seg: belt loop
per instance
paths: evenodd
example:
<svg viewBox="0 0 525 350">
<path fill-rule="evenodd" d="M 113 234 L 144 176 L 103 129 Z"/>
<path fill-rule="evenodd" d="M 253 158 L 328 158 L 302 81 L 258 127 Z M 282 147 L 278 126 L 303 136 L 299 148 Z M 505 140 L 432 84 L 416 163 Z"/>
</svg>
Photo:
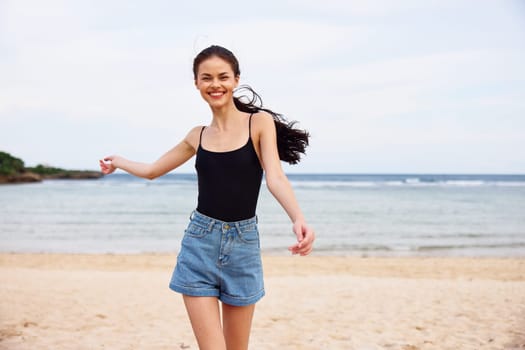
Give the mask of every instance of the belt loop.
<svg viewBox="0 0 525 350">
<path fill-rule="evenodd" d="M 189 218 L 191 220 L 193 220 L 195 212 L 195 210 L 193 210 L 190 215 Z"/>
<path fill-rule="evenodd" d="M 210 222 L 208 226 L 208 231 L 211 231 L 215 223 L 215 220 L 210 220 Z"/>
</svg>

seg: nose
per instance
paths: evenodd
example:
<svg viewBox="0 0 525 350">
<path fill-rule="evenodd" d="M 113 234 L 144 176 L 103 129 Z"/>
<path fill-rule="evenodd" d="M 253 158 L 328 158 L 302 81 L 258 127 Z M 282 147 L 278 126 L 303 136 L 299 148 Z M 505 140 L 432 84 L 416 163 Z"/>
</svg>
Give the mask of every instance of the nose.
<svg viewBox="0 0 525 350">
<path fill-rule="evenodd" d="M 212 79 L 211 85 L 212 87 L 219 86 L 219 80 L 217 79 Z"/>
</svg>

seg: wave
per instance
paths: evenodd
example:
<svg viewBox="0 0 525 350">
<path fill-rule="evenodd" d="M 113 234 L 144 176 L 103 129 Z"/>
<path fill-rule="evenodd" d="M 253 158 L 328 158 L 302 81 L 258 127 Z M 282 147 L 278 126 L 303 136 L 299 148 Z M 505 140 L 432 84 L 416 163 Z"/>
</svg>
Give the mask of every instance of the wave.
<svg viewBox="0 0 525 350">
<path fill-rule="evenodd" d="M 525 242 L 510 242 L 508 243 L 500 243 L 478 244 L 468 244 L 446 245 L 427 245 L 419 246 L 412 248 L 412 250 L 419 251 L 445 250 L 468 249 L 485 249 L 506 248 L 515 249 L 525 247 Z"/>
<path fill-rule="evenodd" d="M 329 245 L 317 245 L 314 252 L 318 255 L 341 255 L 384 256 L 432 256 L 436 255 L 449 256 L 492 256 L 507 257 L 511 256 L 522 257 L 525 255 L 523 248 L 525 246 L 525 242 L 517 242 L 519 243 L 481 244 L 461 244 L 439 245 L 396 245 L 366 244 L 351 244 Z M 266 252 L 276 252 L 280 250 L 271 248 L 263 250 Z"/>
<path fill-rule="evenodd" d="M 334 174 L 288 174 L 288 178 L 295 188 L 363 188 L 386 187 L 452 187 L 457 188 L 462 187 L 525 187 L 525 175 L 450 175 L 428 174 Z M 168 174 L 154 181 L 139 179 L 127 174 L 117 174 L 95 181 L 90 180 L 89 184 L 112 186 L 119 186 L 126 185 L 131 187 L 152 186 L 195 186 L 197 179 L 196 174 Z"/>
<path fill-rule="evenodd" d="M 337 181 L 318 181 L 292 180 L 291 182 L 294 187 L 305 188 L 330 188 L 353 187 L 357 188 L 378 187 L 525 187 L 525 181 L 521 182 L 513 181 L 482 181 L 478 180 L 472 181 L 458 181 L 454 180 L 450 181 L 436 181 L 432 182 L 426 181 L 421 181 L 414 179 L 409 179 L 409 181 Z"/>
</svg>

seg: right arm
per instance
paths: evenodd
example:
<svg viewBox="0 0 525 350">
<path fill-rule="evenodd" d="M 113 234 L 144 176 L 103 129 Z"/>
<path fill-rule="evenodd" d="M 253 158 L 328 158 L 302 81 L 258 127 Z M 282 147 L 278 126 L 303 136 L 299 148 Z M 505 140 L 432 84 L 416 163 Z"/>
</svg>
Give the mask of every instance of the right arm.
<svg viewBox="0 0 525 350">
<path fill-rule="evenodd" d="M 201 127 L 194 127 L 183 140 L 153 163 L 143 163 L 132 161 L 116 155 L 108 156 L 99 161 L 101 170 L 105 175 L 110 174 L 117 169 L 121 169 L 135 176 L 152 180 L 180 166 L 192 157 L 196 152 L 198 144 Z"/>
</svg>

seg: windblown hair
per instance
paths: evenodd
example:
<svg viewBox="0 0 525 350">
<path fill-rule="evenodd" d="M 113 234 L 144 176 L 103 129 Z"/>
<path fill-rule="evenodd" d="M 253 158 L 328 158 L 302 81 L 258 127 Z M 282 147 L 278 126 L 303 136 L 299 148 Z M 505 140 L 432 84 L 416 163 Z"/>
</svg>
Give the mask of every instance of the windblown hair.
<svg viewBox="0 0 525 350">
<path fill-rule="evenodd" d="M 256 113 L 262 111 L 269 113 L 273 117 L 276 128 L 278 153 L 281 160 L 291 164 L 297 164 L 301 158 L 301 154 L 305 154 L 305 150 L 309 143 L 309 139 L 310 135 L 307 131 L 295 128 L 296 121 L 287 121 L 282 115 L 263 107 L 262 99 L 250 86 L 242 85 L 235 92 L 238 96 L 234 96 L 234 103 L 237 109 L 243 112 L 250 113 Z M 231 51 L 221 46 L 213 45 L 200 52 L 195 58 L 193 64 L 194 79 L 197 80 L 199 66 L 204 61 L 212 57 L 218 57 L 229 63 L 235 76 L 240 76 L 239 62 Z M 246 91 L 249 95 L 245 95 Z"/>
</svg>

